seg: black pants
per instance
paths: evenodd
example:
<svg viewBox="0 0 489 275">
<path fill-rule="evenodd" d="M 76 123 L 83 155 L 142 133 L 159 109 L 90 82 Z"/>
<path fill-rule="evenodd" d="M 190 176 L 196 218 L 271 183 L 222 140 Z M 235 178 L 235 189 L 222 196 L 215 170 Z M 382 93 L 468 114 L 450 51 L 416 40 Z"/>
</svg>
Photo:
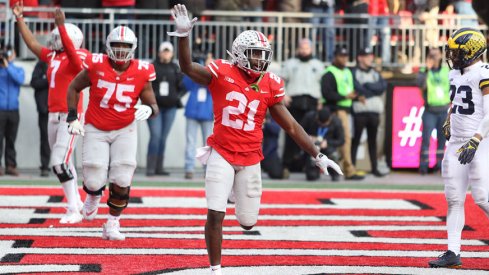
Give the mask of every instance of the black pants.
<svg viewBox="0 0 489 275">
<path fill-rule="evenodd" d="M 16 158 L 15 142 L 17 135 L 20 118 L 18 110 L 13 111 L 0 111 L 0 167 L 1 165 L 1 156 L 3 156 L 3 142 L 5 138 L 5 163 L 7 167 L 17 167 Z"/>
<path fill-rule="evenodd" d="M 285 143 L 283 156 L 283 160 L 284 166 L 288 168 L 291 172 L 302 172 L 305 165 L 301 148 L 297 145 L 293 139 L 286 134 Z M 304 117 L 306 113 L 317 109 L 317 99 L 311 96 L 307 95 L 301 95 L 299 96 L 293 96 L 291 105 L 288 109 L 291 114 L 296 121 L 300 123 Z"/>
<path fill-rule="evenodd" d="M 367 138 L 368 148 L 372 171 L 377 171 L 377 143 L 376 143 L 378 128 L 380 121 L 380 115 L 376 113 L 360 113 L 353 115 L 354 129 L 354 136 L 352 140 L 351 151 L 352 157 L 352 162 L 355 166 L 356 162 L 357 153 L 361 138 L 364 127 L 367 129 Z"/>
<path fill-rule="evenodd" d="M 267 157 L 261 161 L 261 165 L 262 169 L 266 172 L 271 179 L 283 179 L 284 173 L 283 175 L 284 169 L 284 168 L 280 159 L 277 153 L 267 156 Z"/>
<path fill-rule="evenodd" d="M 45 170 L 49 170 L 50 152 L 51 154 L 48 137 L 48 113 L 38 113 L 38 124 L 40 132 L 40 151 L 41 165 L 40 169 Z"/>
</svg>

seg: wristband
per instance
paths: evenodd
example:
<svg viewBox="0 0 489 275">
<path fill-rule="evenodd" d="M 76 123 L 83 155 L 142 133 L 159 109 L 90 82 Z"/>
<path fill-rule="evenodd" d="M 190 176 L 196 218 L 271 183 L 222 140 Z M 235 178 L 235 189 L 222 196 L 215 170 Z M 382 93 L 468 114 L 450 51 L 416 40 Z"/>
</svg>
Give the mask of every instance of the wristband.
<svg viewBox="0 0 489 275">
<path fill-rule="evenodd" d="M 66 120 L 68 123 L 74 121 L 78 119 L 77 110 L 75 109 L 69 109 L 68 115 Z"/>
</svg>

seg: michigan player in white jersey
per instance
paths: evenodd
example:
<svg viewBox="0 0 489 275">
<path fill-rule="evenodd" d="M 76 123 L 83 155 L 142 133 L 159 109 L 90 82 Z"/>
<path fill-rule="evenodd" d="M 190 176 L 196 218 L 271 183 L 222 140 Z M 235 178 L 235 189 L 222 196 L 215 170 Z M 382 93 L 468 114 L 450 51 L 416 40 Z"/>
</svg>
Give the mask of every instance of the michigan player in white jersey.
<svg viewBox="0 0 489 275">
<path fill-rule="evenodd" d="M 448 250 L 436 259 L 429 262 L 430 267 L 461 268 L 462 264 L 460 257 L 461 235 L 465 223 L 464 206 L 467 188 L 470 183 L 474 201 L 489 218 L 489 204 L 488 200 L 489 186 L 489 142 L 486 138 L 489 132 L 489 64 L 483 63 L 481 57 L 487 46 L 486 39 L 480 31 L 470 28 L 463 28 L 453 33 L 446 44 L 446 58 L 452 70 L 449 72 L 451 101 L 452 103 L 447 120 L 444 126 L 444 132 L 449 140 L 442 163 L 442 175 L 445 187 L 445 195 L 448 206 L 447 220 Z"/>
</svg>

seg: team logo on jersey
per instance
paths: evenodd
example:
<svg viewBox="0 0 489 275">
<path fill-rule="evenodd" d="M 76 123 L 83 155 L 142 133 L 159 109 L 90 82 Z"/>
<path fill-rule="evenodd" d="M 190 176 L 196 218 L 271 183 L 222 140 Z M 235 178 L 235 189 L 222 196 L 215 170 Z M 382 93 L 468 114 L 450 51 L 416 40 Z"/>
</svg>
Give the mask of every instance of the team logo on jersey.
<svg viewBox="0 0 489 275">
<path fill-rule="evenodd" d="M 235 83 L 234 79 L 231 78 L 227 76 L 226 75 L 225 80 L 228 81 L 230 83 Z"/>
</svg>

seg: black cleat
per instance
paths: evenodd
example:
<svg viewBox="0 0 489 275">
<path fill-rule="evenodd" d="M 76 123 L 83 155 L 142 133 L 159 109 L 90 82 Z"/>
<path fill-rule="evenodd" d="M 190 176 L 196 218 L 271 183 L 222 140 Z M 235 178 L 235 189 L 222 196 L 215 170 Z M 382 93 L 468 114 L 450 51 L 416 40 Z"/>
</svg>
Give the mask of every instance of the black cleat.
<svg viewBox="0 0 489 275">
<path fill-rule="evenodd" d="M 429 266 L 432 268 L 453 268 L 457 269 L 462 267 L 462 263 L 460 257 L 460 253 L 459 255 L 455 255 L 455 253 L 450 250 L 449 250 L 439 256 L 436 260 L 433 260 L 429 261 Z"/>
</svg>

